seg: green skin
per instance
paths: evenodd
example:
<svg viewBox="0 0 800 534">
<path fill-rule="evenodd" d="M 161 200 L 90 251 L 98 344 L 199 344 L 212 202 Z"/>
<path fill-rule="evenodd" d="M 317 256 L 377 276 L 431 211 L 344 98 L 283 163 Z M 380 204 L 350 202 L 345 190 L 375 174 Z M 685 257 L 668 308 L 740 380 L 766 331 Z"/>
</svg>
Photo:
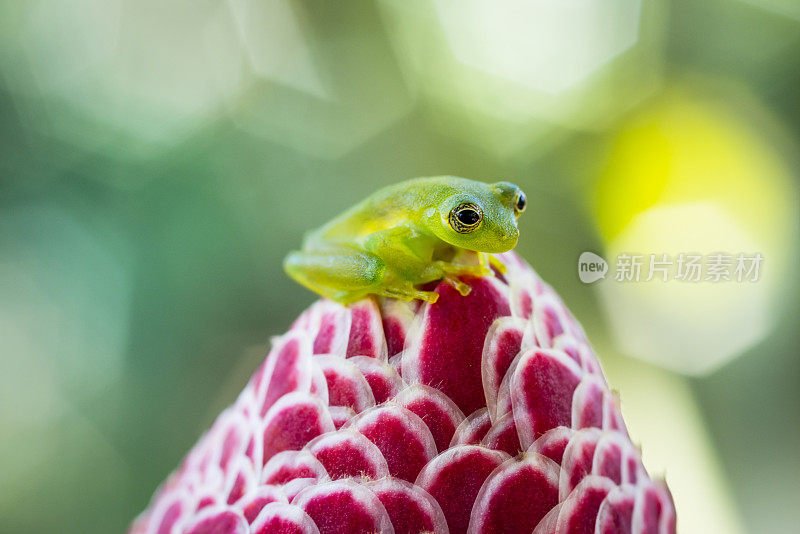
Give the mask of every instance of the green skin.
<svg viewBox="0 0 800 534">
<path fill-rule="evenodd" d="M 518 187 L 508 182 L 489 184 L 456 177 L 429 177 L 409 180 L 381 189 L 320 228 L 305 236 L 302 250 L 289 253 L 284 262 L 285 271 L 299 283 L 327 298 L 348 304 L 371 294 L 407 300 L 420 299 L 435 303 L 438 293 L 418 290 L 415 286 L 444 278 L 465 296 L 470 287 L 457 279 L 459 275 L 487 275 L 490 263 L 503 271 L 502 263 L 487 254 L 506 252 L 516 245 L 519 234 L 517 219 L 525 207 L 525 196 Z M 470 210 L 467 227 L 459 227 L 459 217 L 465 217 L 464 209 Z M 473 217 L 476 211 L 479 215 L 477 224 Z"/>
</svg>

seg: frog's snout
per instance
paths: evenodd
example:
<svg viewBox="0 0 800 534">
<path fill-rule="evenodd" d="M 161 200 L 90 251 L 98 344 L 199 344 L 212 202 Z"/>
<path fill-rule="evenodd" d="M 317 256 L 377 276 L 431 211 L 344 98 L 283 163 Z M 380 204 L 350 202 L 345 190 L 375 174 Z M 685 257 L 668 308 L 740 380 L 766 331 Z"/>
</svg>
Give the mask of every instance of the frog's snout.
<svg viewBox="0 0 800 534">
<path fill-rule="evenodd" d="M 514 227 L 509 230 L 504 231 L 502 236 L 504 241 L 512 241 L 516 242 L 519 237 L 519 228 Z"/>
<path fill-rule="evenodd" d="M 499 235 L 498 238 L 498 249 L 503 252 L 513 249 L 516 245 L 519 237 L 519 230 L 515 227 L 505 228 Z"/>
</svg>

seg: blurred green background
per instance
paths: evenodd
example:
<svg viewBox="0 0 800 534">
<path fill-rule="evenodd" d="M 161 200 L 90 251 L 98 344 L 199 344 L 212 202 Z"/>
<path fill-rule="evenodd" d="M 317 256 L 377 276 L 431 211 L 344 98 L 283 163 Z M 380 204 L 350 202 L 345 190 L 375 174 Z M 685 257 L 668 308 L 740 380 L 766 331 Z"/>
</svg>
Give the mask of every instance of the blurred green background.
<svg viewBox="0 0 800 534">
<path fill-rule="evenodd" d="M 484 2 L 445 0 L 341 2 L 154 0 L 21 0 L 0 3 L 0 527 L 3 532 L 121 532 L 220 409 L 232 401 L 264 354 L 268 337 L 282 332 L 313 297 L 282 274 L 281 260 L 303 234 L 378 187 L 414 176 L 444 174 L 518 182 L 530 196 L 518 250 L 562 296 L 591 336 L 650 471 L 665 476 L 675 495 L 681 532 L 796 532 L 800 487 L 800 382 L 798 290 L 798 144 L 800 140 L 800 4 L 795 0 L 605 0 Z M 614 261 L 617 253 L 760 252 L 766 258 L 757 284 L 616 283 L 610 278 L 588 286 L 577 280 L 576 260 L 587 249 Z"/>
</svg>

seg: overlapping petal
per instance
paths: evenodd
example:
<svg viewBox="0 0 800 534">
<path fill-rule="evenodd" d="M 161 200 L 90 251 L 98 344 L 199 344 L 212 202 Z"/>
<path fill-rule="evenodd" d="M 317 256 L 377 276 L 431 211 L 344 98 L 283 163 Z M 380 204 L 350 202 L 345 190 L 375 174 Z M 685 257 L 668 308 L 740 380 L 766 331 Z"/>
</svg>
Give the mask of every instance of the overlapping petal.
<svg viewBox="0 0 800 534">
<path fill-rule="evenodd" d="M 436 304 L 367 299 L 346 307 L 327 301 L 316 302 L 278 339 L 235 403 L 222 414 L 153 497 L 152 503 L 131 526 L 131 533 L 167 534 L 411 532 L 459 533 L 674 533 L 676 516 L 670 492 L 663 483 L 651 480 L 625 428 L 618 403 L 583 332 L 557 295 L 515 254 L 500 255 L 508 271 L 491 277 L 463 279 L 473 290 L 464 297 L 444 282 L 434 289 L 441 295 Z"/>
</svg>

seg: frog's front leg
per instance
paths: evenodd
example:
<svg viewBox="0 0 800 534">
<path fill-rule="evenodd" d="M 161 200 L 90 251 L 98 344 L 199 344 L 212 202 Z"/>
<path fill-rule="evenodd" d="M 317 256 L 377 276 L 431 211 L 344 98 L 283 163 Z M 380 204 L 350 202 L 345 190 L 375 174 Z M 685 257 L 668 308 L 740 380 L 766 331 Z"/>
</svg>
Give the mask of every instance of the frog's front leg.
<svg viewBox="0 0 800 534">
<path fill-rule="evenodd" d="M 491 275 L 492 271 L 489 265 L 493 265 L 492 258 L 488 254 L 481 252 L 464 251 L 449 262 L 442 262 L 442 267 L 445 273 L 452 276 L 469 275 L 478 277 Z"/>
<path fill-rule="evenodd" d="M 395 289 L 399 286 L 406 290 L 406 286 L 411 286 L 425 283 L 440 279 L 447 281 L 463 295 L 469 294 L 471 288 L 456 278 L 449 269 L 450 265 L 446 262 L 430 260 L 438 239 L 422 232 L 413 225 L 408 224 L 377 232 L 369 236 L 365 244 L 365 248 L 379 257 L 385 262 L 389 271 L 394 278 Z M 393 283 L 387 280 L 384 287 L 392 288 Z"/>
<path fill-rule="evenodd" d="M 505 264 L 499 259 L 496 256 L 488 254 L 483 254 L 488 260 L 488 264 L 495 268 L 500 274 L 504 274 L 507 272 L 507 268 Z"/>
<path fill-rule="evenodd" d="M 483 252 L 477 252 L 478 260 L 478 265 L 475 269 L 477 272 L 476 276 L 485 276 L 494 274 L 491 268 L 493 268 L 499 273 L 504 275 L 507 271 L 506 266 L 495 255 Z"/>
</svg>

